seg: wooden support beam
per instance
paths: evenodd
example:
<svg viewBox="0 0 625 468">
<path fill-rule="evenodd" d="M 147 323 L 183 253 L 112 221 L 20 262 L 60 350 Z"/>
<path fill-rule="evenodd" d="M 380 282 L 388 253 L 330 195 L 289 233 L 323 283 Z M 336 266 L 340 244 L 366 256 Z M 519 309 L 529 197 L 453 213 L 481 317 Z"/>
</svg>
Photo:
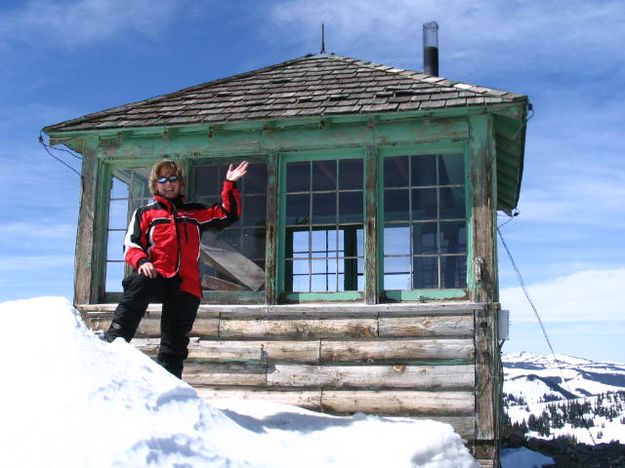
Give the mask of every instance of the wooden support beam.
<svg viewBox="0 0 625 468">
<path fill-rule="evenodd" d="M 321 400 L 323 410 L 339 414 L 359 412 L 388 415 L 417 416 L 472 416 L 474 409 L 473 393 L 457 391 L 451 392 L 439 392 L 396 390 L 389 391 L 385 390 L 376 391 L 360 390 L 323 390 Z"/>
<path fill-rule="evenodd" d="M 81 180 L 80 203 L 75 255 L 75 263 L 74 304 L 88 304 L 98 301 L 98 291 L 97 276 L 98 268 L 102 265 L 92 262 L 97 249 L 95 241 L 97 236 L 96 215 L 96 205 L 98 201 L 98 178 L 101 165 L 98 161 L 94 152 L 83 148 L 83 156 Z"/>
<path fill-rule="evenodd" d="M 327 319 L 325 320 L 222 320 L 220 324 L 220 339 L 252 339 L 272 338 L 288 339 L 335 338 L 361 338 L 377 336 L 377 319 Z"/>
<path fill-rule="evenodd" d="M 470 133 L 469 157 L 471 170 L 470 175 L 472 194 L 472 215 L 471 232 L 470 265 L 473 269 L 470 279 L 470 299 L 476 302 L 492 302 L 498 299 L 497 271 L 496 266 L 496 244 L 495 227 L 496 205 L 494 196 L 496 192 L 496 154 L 491 115 L 478 115 L 469 117 Z"/>
<path fill-rule="evenodd" d="M 266 233 L 266 244 L 265 265 L 266 275 L 265 296 L 265 303 L 272 305 L 278 302 L 277 279 L 278 245 L 278 213 L 279 199 L 278 195 L 279 189 L 279 155 L 275 150 L 268 153 L 267 162 L 267 178 Z"/>
<path fill-rule="evenodd" d="M 378 223 L 378 219 L 377 215 L 378 211 L 377 185 L 378 173 L 378 152 L 376 146 L 367 146 L 366 151 L 364 164 L 365 172 L 365 187 L 364 191 L 365 213 L 365 300 L 366 304 L 375 304 L 379 302 L 380 293 L 378 275 L 379 268 Z"/>
</svg>

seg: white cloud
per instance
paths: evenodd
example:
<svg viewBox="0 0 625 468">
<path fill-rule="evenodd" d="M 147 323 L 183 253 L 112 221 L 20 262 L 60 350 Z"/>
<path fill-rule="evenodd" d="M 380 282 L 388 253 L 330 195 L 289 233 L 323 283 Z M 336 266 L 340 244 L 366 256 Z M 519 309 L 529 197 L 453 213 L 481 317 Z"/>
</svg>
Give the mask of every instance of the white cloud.
<svg viewBox="0 0 625 468">
<path fill-rule="evenodd" d="M 136 33 L 146 36 L 153 36 L 171 21 L 171 16 L 183 3 L 172 0 L 75 0 L 66 1 L 44 0 L 32 0 L 24 5 L 21 9 L 5 12 L 0 22 L 0 43 L 17 40 L 71 46 L 83 45 L 109 39 L 114 36 L 126 33 Z"/>
<path fill-rule="evenodd" d="M 625 268 L 607 270 L 589 270 L 577 272 L 566 276 L 538 283 L 528 285 L 527 288 L 530 296 L 544 322 L 573 322 L 590 321 L 625 320 L 624 309 L 622 298 L 625 282 Z M 500 291 L 501 307 L 510 311 L 512 321 L 527 322 L 535 322 L 536 318 L 529 304 L 520 287 L 504 288 Z"/>
</svg>

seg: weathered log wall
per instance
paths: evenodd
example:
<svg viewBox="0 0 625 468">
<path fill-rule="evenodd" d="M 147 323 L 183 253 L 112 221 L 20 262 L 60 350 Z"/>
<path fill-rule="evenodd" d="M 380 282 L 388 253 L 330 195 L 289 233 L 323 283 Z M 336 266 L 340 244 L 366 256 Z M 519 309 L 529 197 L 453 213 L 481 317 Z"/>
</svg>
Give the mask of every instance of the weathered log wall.
<svg viewBox="0 0 625 468">
<path fill-rule="evenodd" d="M 347 304 L 252 306 L 201 305 L 192 334 L 192 339 L 183 377 L 206 399 L 229 397 L 270 400 L 337 414 L 360 412 L 437 419 L 451 424 L 471 444 L 481 444 L 492 429 L 481 426 L 494 424 L 493 379 L 489 372 L 497 358 L 492 345 L 497 314 L 492 305 L 471 303 L 446 303 L 442 304 L 395 304 L 361 305 Z M 150 306 L 140 326 L 136 345 L 149 355 L 155 355 L 158 345 L 160 306 Z M 107 327 L 111 317 L 112 305 L 85 305 L 80 308 L 90 327 L 97 330 Z"/>
</svg>

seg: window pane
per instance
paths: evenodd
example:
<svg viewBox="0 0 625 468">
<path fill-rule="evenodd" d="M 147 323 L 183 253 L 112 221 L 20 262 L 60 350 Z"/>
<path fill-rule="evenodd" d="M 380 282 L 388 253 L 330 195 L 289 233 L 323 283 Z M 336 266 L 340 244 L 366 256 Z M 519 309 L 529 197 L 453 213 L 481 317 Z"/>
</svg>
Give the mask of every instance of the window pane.
<svg viewBox="0 0 625 468">
<path fill-rule="evenodd" d="M 292 264 L 293 272 L 296 275 L 304 275 L 308 276 L 310 272 L 310 264 L 308 260 L 293 260 Z"/>
<path fill-rule="evenodd" d="M 109 229 L 126 229 L 128 226 L 129 213 L 128 212 L 128 200 L 126 199 L 124 200 L 111 200 L 109 208 Z"/>
<path fill-rule="evenodd" d="M 398 157 L 390 157 L 384 159 L 384 187 L 407 187 L 409 182 L 408 179 L 409 172 L 408 165 L 408 157 L 404 156 Z"/>
<path fill-rule="evenodd" d="M 111 193 L 110 194 L 111 199 L 118 198 L 128 198 L 129 194 L 129 190 L 127 184 L 116 177 L 114 177 L 112 181 Z"/>
<path fill-rule="evenodd" d="M 107 252 L 107 260 L 115 260 L 122 261 L 124 260 L 123 251 L 123 246 L 125 234 L 125 231 L 109 231 L 108 235 Z"/>
<path fill-rule="evenodd" d="M 356 159 L 339 160 L 339 189 L 362 189 L 363 183 L 363 165 L 362 160 Z"/>
<path fill-rule="evenodd" d="M 217 233 L 212 233 L 214 237 L 227 244 L 237 251 L 241 250 L 240 249 L 240 241 L 241 231 L 238 227 L 236 228 L 231 227 Z M 207 233 L 204 237 L 210 236 Z"/>
<path fill-rule="evenodd" d="M 440 188 L 440 205 L 441 203 L 440 212 L 440 217 L 444 219 L 453 218 L 465 218 L 465 192 L 463 187 L 457 188 Z"/>
<path fill-rule="evenodd" d="M 436 186 L 436 155 L 421 155 L 419 156 L 413 156 L 411 161 L 412 185 L 413 187 L 424 186 Z"/>
<path fill-rule="evenodd" d="M 395 255 L 399 254 L 404 255 L 410 255 L 410 229 L 408 225 L 402 225 L 398 226 L 387 226 L 384 230 L 384 255 Z"/>
<path fill-rule="evenodd" d="M 309 257 L 309 241 L 310 235 L 309 231 L 290 231 L 292 238 L 292 252 L 294 257 L 302 256 Z M 288 231 L 287 234 L 288 237 Z"/>
<path fill-rule="evenodd" d="M 357 254 L 360 258 L 364 256 L 364 230 L 362 229 L 358 229 L 356 233 L 357 249 Z"/>
<path fill-rule="evenodd" d="M 106 262 L 106 275 L 105 290 L 108 292 L 123 292 L 122 281 L 124 277 L 125 268 L 125 264 L 122 262 Z"/>
<path fill-rule="evenodd" d="M 311 250 L 312 257 L 327 257 L 329 256 L 336 257 L 338 248 L 337 235 L 337 230 L 330 231 L 326 230 L 314 230 L 312 233 L 312 252 Z"/>
<path fill-rule="evenodd" d="M 408 190 L 402 190 L 385 190 L 384 195 L 384 216 L 386 221 L 405 221 L 409 219 L 409 194 Z"/>
<path fill-rule="evenodd" d="M 333 193 L 313 193 L 313 203 L 312 210 L 313 214 L 312 219 L 312 224 L 321 224 L 336 223 L 336 193 L 332 192 Z"/>
<path fill-rule="evenodd" d="M 313 275 L 311 278 L 311 283 L 310 292 L 320 292 L 337 291 L 337 278 L 336 274 L 332 275 Z"/>
<path fill-rule="evenodd" d="M 410 274 L 390 274 L 384 273 L 384 290 L 406 290 L 411 289 L 410 278 Z"/>
<path fill-rule="evenodd" d="M 438 288 L 438 264 L 437 257 L 415 257 L 413 260 L 413 289 L 431 289 Z"/>
<path fill-rule="evenodd" d="M 337 273 L 337 260 L 334 258 L 330 259 L 314 260 L 311 261 L 312 274 L 322 274 Z"/>
<path fill-rule="evenodd" d="M 441 258 L 442 282 L 442 288 L 462 288 L 466 287 L 466 256 L 445 256 Z"/>
<path fill-rule="evenodd" d="M 293 282 L 292 291 L 295 292 L 309 292 L 309 276 L 304 276 L 294 275 L 293 278 Z"/>
<path fill-rule="evenodd" d="M 287 163 L 287 192 L 297 192 L 308 191 L 310 187 L 310 163 L 306 161 L 302 162 Z"/>
<path fill-rule="evenodd" d="M 336 161 L 332 160 L 324 160 L 322 161 L 314 161 L 312 164 L 313 184 L 312 191 L 331 190 L 336 190 Z"/>
<path fill-rule="evenodd" d="M 266 163 L 250 163 L 248 169 L 246 176 L 242 179 L 243 185 L 243 191 L 245 194 L 262 193 L 266 193 L 267 187 L 267 167 Z"/>
<path fill-rule="evenodd" d="M 437 219 L 437 208 L 436 189 L 432 188 L 433 189 L 412 189 L 412 215 L 414 220 Z"/>
<path fill-rule="evenodd" d="M 413 224 L 413 254 L 431 254 L 437 252 L 437 223 L 417 223 Z"/>
<path fill-rule="evenodd" d="M 362 192 L 339 192 L 339 223 L 357 222 L 362 223 L 363 219 L 363 197 Z"/>
<path fill-rule="evenodd" d="M 243 234 L 244 240 L 242 253 L 249 258 L 258 263 L 257 259 L 262 261 L 264 265 L 266 232 L 265 228 L 253 228 L 251 229 L 244 229 Z"/>
<path fill-rule="evenodd" d="M 266 225 L 266 196 L 244 196 L 242 201 L 243 209 L 242 221 L 246 226 L 257 225 Z"/>
<path fill-rule="evenodd" d="M 301 194 L 299 195 L 287 195 L 286 200 L 286 225 L 299 224 L 305 224 L 309 222 L 309 194 Z"/>
<path fill-rule="evenodd" d="M 219 170 L 213 165 L 210 166 L 198 166 L 195 170 L 195 184 L 194 197 L 206 197 L 212 199 L 218 198 L 222 185 L 223 181 L 220 177 Z"/>
<path fill-rule="evenodd" d="M 410 273 L 410 257 L 406 256 L 407 257 L 384 257 L 384 269 L 385 273 Z"/>
<path fill-rule="evenodd" d="M 448 154 L 439 156 L 439 170 L 440 174 L 439 176 L 441 185 L 463 185 L 465 176 L 464 171 L 464 163 L 463 154 Z"/>
<path fill-rule="evenodd" d="M 466 240 L 466 224 L 463 220 L 462 222 L 441 222 L 440 227 L 440 253 L 466 253 L 467 249 Z"/>
</svg>

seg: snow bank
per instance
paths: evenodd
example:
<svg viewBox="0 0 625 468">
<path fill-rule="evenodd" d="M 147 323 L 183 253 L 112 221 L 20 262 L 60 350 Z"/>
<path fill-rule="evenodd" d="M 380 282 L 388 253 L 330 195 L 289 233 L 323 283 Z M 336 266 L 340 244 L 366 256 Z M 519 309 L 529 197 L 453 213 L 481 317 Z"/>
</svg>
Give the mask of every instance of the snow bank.
<svg viewBox="0 0 625 468">
<path fill-rule="evenodd" d="M 478 466 L 451 427 L 437 422 L 358 415 L 348 418 L 325 415 L 289 406 L 257 401 L 217 400 L 211 405 L 206 404 L 190 386 L 172 376 L 136 349 L 119 339 L 111 344 L 102 342 L 86 328 L 77 311 L 63 298 L 39 298 L 0 304 L 0 318 L 4 333 L 0 345 L 4 374 L 0 395 L 0 450 L 3 467 L 93 467 L 174 466 L 285 467 L 289 466 L 368 467 L 436 467 L 443 466 L 466 467 Z"/>
</svg>

